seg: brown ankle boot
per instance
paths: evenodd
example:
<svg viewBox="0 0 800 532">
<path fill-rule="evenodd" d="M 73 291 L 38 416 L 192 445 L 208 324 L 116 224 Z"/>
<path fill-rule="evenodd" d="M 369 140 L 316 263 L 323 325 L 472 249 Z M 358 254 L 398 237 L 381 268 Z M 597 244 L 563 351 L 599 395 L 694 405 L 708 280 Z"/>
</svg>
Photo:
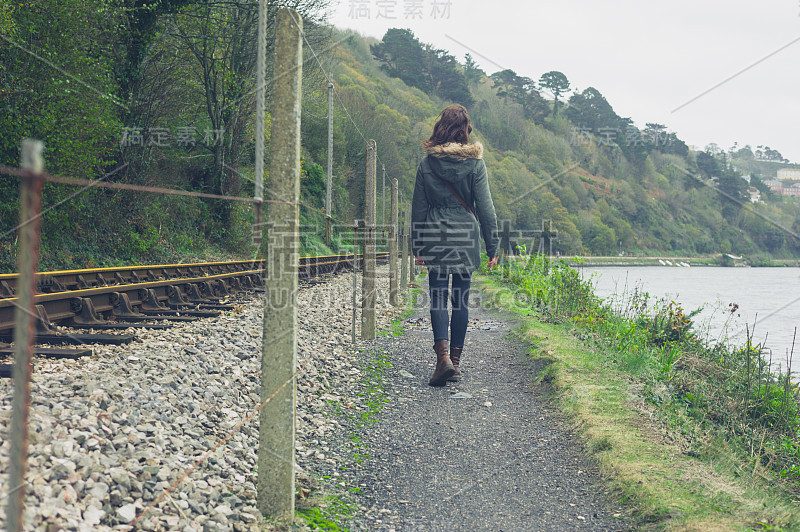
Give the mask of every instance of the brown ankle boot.
<svg viewBox="0 0 800 532">
<path fill-rule="evenodd" d="M 454 374 L 447 380 L 453 382 L 457 382 L 461 380 L 462 374 L 459 368 L 461 355 L 463 350 L 463 348 L 450 347 L 450 358 L 455 370 Z"/>
<path fill-rule="evenodd" d="M 450 359 L 448 352 L 448 340 L 440 340 L 433 345 L 437 356 L 437 362 L 435 370 L 429 381 L 429 385 L 434 386 L 445 386 L 449 378 L 455 373 L 455 369 Z"/>
</svg>

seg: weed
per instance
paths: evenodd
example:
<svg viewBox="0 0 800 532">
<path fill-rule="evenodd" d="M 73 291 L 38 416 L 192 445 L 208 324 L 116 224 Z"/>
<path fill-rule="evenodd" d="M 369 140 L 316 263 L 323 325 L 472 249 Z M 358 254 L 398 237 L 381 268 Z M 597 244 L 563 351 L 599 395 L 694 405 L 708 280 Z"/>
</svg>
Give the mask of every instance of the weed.
<svg viewBox="0 0 800 532">
<path fill-rule="evenodd" d="M 304 521 L 312 530 L 333 531 L 346 531 L 347 529 L 343 527 L 342 523 L 352 518 L 357 508 L 339 496 L 329 496 L 320 505 L 305 509 L 300 509 L 296 511 L 297 516 Z"/>
<path fill-rule="evenodd" d="M 640 379 L 649 391 L 648 400 L 662 408 L 674 403 L 689 417 L 713 430 L 723 430 L 731 442 L 741 442 L 751 459 L 781 477 L 793 480 L 792 489 L 800 494 L 800 390 L 791 380 L 791 367 L 784 373 L 774 373 L 760 345 L 753 345 L 750 333 L 744 347 L 732 348 L 718 341 L 712 344 L 700 340 L 694 331 L 694 318 L 701 309 L 687 313 L 676 301 L 654 301 L 638 288 L 615 306 L 596 297 L 590 280 L 585 279 L 564 260 L 556 262 L 547 257 L 532 255 L 511 258 L 495 271 L 484 271 L 493 279 L 513 288 L 514 292 L 504 307 L 524 313 L 525 308 L 545 320 L 572 324 L 576 337 L 603 347 L 597 356 L 604 357 L 603 365 Z M 739 309 L 733 302 L 728 311 L 732 317 Z"/>
</svg>

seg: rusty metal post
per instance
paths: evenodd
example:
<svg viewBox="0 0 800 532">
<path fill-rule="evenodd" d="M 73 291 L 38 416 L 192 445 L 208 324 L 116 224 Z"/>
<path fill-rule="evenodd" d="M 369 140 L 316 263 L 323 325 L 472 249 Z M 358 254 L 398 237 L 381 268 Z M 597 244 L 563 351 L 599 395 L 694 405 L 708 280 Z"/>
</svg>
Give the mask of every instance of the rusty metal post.
<svg viewBox="0 0 800 532">
<path fill-rule="evenodd" d="M 398 220 L 399 213 L 398 210 L 398 179 L 392 179 L 391 184 L 391 199 L 389 237 L 390 277 L 390 304 L 394 306 L 400 306 L 398 294 Z"/>
<path fill-rule="evenodd" d="M 10 429 L 11 448 L 9 457 L 8 478 L 7 530 L 16 532 L 24 529 L 23 517 L 26 488 L 24 479 L 27 464 L 28 448 L 28 420 L 30 407 L 33 346 L 35 335 L 36 316 L 34 305 L 34 297 L 36 289 L 36 273 L 39 256 L 40 219 L 44 164 L 43 159 L 44 144 L 40 141 L 24 139 L 21 146 L 21 167 L 31 171 L 30 175 L 22 178 L 21 189 L 19 242 L 20 246 L 17 258 L 17 265 L 19 273 L 17 299 L 15 312 L 14 351 L 12 414 Z"/>
<path fill-rule="evenodd" d="M 280 74 L 273 83 L 273 102 L 270 175 L 271 187 L 287 203 L 276 203 L 269 208 L 267 224 L 274 233 L 270 235 L 266 266 L 264 322 L 261 380 L 261 400 L 266 403 L 260 414 L 258 460 L 257 503 L 261 513 L 277 519 L 293 518 L 295 507 L 295 471 L 297 324 L 298 250 L 300 171 L 301 82 L 302 76 L 302 19 L 293 9 L 279 9 L 276 25 L 274 70 Z"/>
<path fill-rule="evenodd" d="M 366 176 L 365 191 L 365 230 L 362 293 L 361 339 L 374 339 L 376 335 L 376 205 L 377 189 L 376 185 L 377 161 L 377 148 L 375 140 L 369 140 L 367 144 Z"/>
<path fill-rule="evenodd" d="M 357 283 L 358 275 L 357 271 L 358 269 L 358 220 L 355 220 L 353 232 L 353 281 L 352 302 L 353 306 L 352 311 L 352 343 L 357 344 L 357 329 L 358 307 L 358 287 Z"/>
</svg>

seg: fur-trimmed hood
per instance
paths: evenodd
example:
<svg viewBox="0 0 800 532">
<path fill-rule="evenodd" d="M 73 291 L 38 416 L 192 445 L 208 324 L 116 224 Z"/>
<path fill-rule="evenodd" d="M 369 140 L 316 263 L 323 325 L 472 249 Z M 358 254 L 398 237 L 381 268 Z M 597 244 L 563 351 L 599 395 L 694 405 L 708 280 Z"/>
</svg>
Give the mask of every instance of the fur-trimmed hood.
<svg viewBox="0 0 800 532">
<path fill-rule="evenodd" d="M 461 161 L 469 159 L 482 159 L 483 155 L 483 146 L 481 142 L 476 142 L 469 144 L 462 144 L 454 142 L 425 148 L 426 155 L 438 158 L 450 158 Z"/>
</svg>

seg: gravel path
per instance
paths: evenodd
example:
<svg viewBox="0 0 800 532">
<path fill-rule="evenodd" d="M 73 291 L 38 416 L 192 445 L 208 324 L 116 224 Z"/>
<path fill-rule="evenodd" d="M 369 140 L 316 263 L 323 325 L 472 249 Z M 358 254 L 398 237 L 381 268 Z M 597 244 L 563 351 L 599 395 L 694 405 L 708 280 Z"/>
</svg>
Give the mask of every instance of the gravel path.
<svg viewBox="0 0 800 532">
<path fill-rule="evenodd" d="M 618 518 L 623 509 L 612 505 L 595 468 L 587 462 L 581 447 L 562 416 L 547 404 L 545 387 L 531 384 L 544 363 L 529 360 L 521 342 L 508 336 L 514 319 L 481 309 L 473 310 L 462 363 L 465 378 L 444 388 L 431 388 L 426 383 L 435 363 L 427 309 L 421 309 L 405 323 L 403 337 L 385 337 L 375 342 L 374 349 L 386 352 L 391 365 L 384 376 L 387 403 L 376 423 L 361 428 L 361 456 L 370 456 L 345 475 L 349 485 L 360 488 L 357 498 L 365 514 L 347 526 L 365 530 L 582 530 L 611 531 L 629 528 Z"/>
</svg>

